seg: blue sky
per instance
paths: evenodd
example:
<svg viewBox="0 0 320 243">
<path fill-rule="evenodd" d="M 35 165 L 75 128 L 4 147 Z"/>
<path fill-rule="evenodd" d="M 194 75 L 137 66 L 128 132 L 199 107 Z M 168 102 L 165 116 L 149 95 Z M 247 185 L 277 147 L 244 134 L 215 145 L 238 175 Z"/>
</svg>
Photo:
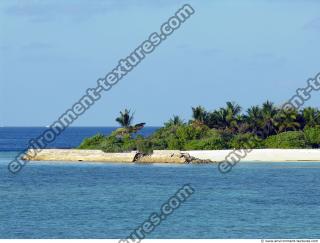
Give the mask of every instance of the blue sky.
<svg viewBox="0 0 320 243">
<path fill-rule="evenodd" d="M 188 1 L 197 12 L 127 76 L 109 92 L 83 116 L 73 124 L 77 126 L 105 126 L 116 125 L 114 120 L 120 110 L 127 108 L 135 111 L 135 122 L 145 122 L 149 125 L 160 125 L 174 114 L 179 115 L 186 120 L 190 118 L 192 106 L 201 104 L 210 110 L 223 106 L 226 101 L 234 101 L 240 103 L 245 109 L 252 105 L 259 104 L 268 99 L 280 104 L 294 95 L 297 88 L 305 86 L 307 79 L 315 76 L 320 70 L 319 62 L 320 54 L 319 42 L 320 36 L 320 2 L 308 0 L 247 1 L 243 0 L 225 1 Z M 1 0 L 0 8 L 0 126 L 41 126 L 50 124 L 83 95 L 86 89 L 95 86 L 97 78 L 102 77 L 117 65 L 118 60 L 129 55 L 133 50 L 153 32 L 158 31 L 161 24 L 186 2 L 167 0 L 158 1 L 100 0 L 41 0 L 20 1 L 16 0 Z M 318 106 L 320 99 L 319 93 L 313 93 L 312 99 L 306 105 Z"/>
</svg>

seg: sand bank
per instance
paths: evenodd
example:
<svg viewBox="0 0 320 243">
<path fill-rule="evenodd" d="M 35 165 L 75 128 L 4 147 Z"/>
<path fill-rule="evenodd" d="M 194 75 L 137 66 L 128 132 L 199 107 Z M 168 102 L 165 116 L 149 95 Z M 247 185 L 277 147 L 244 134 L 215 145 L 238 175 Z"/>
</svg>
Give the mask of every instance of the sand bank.
<svg viewBox="0 0 320 243">
<path fill-rule="evenodd" d="M 31 150 L 27 151 L 30 156 L 26 156 L 22 159 L 36 161 L 75 161 L 98 162 L 141 163 L 208 163 L 221 162 L 225 160 L 228 155 L 235 152 L 239 154 L 242 162 L 286 162 L 309 161 L 320 162 L 320 149 L 255 149 L 248 152 L 243 151 L 227 150 L 194 151 L 180 151 L 176 150 L 172 151 L 156 150 L 150 155 L 144 155 L 135 151 L 127 153 L 108 153 L 98 150 L 59 149 L 46 149 L 36 154 Z"/>
<path fill-rule="evenodd" d="M 214 162 L 220 162 L 225 160 L 228 155 L 236 153 L 241 155 L 241 162 L 292 162 L 307 161 L 320 162 L 320 149 L 254 149 L 247 152 L 244 150 L 221 150 L 199 151 L 184 151 L 191 156 L 201 159 L 206 159 L 210 160 Z"/>
<path fill-rule="evenodd" d="M 100 150 L 89 150 L 67 149 L 45 149 L 38 153 L 34 153 L 34 150 L 28 150 L 27 154 L 31 156 L 26 156 L 22 159 L 34 161 L 77 161 L 98 162 L 117 162 L 130 163 L 134 161 L 138 153 L 137 152 L 123 153 L 106 153 Z"/>
</svg>

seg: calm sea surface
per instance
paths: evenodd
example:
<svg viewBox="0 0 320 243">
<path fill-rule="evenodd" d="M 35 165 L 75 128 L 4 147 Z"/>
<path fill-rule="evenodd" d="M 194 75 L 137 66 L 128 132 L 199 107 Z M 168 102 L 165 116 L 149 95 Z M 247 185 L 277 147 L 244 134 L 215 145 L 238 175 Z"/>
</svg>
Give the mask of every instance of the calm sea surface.
<svg viewBox="0 0 320 243">
<path fill-rule="evenodd" d="M 159 212 L 161 205 L 173 195 L 183 184 L 190 183 L 196 192 L 178 209 L 150 234 L 147 238 L 320 238 L 320 163 L 266 163 L 254 164 L 240 163 L 228 175 L 221 175 L 215 166 L 201 165 L 132 165 L 89 163 L 48 163 L 44 162 L 30 163 L 17 175 L 13 176 L 7 172 L 7 164 L 16 155 L 18 150 L 22 150 L 29 139 L 38 135 L 44 128 L 0 128 L 0 238 L 124 238 L 143 222 L 154 212 Z M 49 147 L 68 148 L 77 146 L 83 138 L 98 133 L 108 134 L 113 128 L 71 128 Z M 148 128 L 141 132 L 147 136 L 156 128 Z"/>
</svg>

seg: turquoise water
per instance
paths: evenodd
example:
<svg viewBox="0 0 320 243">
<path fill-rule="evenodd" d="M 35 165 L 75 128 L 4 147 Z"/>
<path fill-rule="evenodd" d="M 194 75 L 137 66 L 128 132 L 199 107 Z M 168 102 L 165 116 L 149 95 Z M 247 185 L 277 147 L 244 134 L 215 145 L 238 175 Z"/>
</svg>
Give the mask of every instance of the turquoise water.
<svg viewBox="0 0 320 243">
<path fill-rule="evenodd" d="M 25 149 L 28 140 L 41 134 L 44 128 L 0 128 L 0 238 L 124 238 L 149 217 L 151 213 L 160 211 L 160 207 L 183 185 L 190 183 L 195 190 L 194 194 L 147 237 L 150 238 L 320 238 L 320 163 L 278 163 L 252 164 L 240 163 L 227 175 L 220 174 L 215 166 L 201 165 L 145 165 L 82 163 L 30 163 L 16 176 L 8 173 L 7 164 L 13 159 L 17 152 L 11 152 Z M 71 148 L 79 145 L 83 138 L 99 133 L 108 134 L 115 128 L 106 127 L 96 128 L 69 128 L 53 143 L 48 146 L 54 148 Z M 145 128 L 141 133 L 146 136 L 153 132 L 156 128 Z"/>
<path fill-rule="evenodd" d="M 147 238 L 320 238 L 320 188 L 320 163 L 295 163 L 291 164 L 279 163 L 252 164 L 240 163 L 227 175 L 220 174 L 215 166 L 195 165 L 166 166 L 162 165 L 130 165 L 87 163 L 30 163 L 16 176 L 9 174 L 6 166 L 15 153 L 11 152 L 0 152 L 0 238 L 124 238 L 149 217 L 151 213 L 159 211 L 162 204 L 168 200 L 183 184 L 190 183 L 196 192 L 178 209 L 150 234 Z"/>
</svg>

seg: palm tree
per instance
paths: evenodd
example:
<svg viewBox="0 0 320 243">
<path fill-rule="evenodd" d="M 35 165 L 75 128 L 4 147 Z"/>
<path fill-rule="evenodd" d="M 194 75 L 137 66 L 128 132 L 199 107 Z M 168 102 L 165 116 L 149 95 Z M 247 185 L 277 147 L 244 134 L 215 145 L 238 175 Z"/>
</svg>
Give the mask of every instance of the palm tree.
<svg viewBox="0 0 320 243">
<path fill-rule="evenodd" d="M 278 112 L 278 109 L 273 105 L 275 104 L 269 101 L 266 101 L 262 106 L 262 128 L 263 130 L 262 135 L 265 137 L 275 134 L 276 134 L 276 123 L 275 119 Z"/>
<path fill-rule="evenodd" d="M 198 107 L 192 107 L 192 114 L 193 120 L 199 123 L 204 124 L 204 123 L 206 119 L 207 113 L 205 109 L 201 106 L 196 106 Z"/>
<path fill-rule="evenodd" d="M 223 130 L 228 129 L 232 131 L 238 130 L 238 127 L 239 123 L 242 119 L 242 117 L 240 113 L 241 111 L 241 107 L 237 104 L 233 102 L 228 102 L 225 104 L 227 104 L 226 108 L 221 108 L 212 112 L 208 113 L 206 113 L 206 116 L 205 123 L 208 127 Z"/>
<path fill-rule="evenodd" d="M 277 128 L 277 133 L 281 133 L 282 132 L 295 130 L 299 129 L 301 125 L 300 124 L 298 121 L 298 117 L 299 115 L 298 111 L 294 109 L 289 109 L 291 110 L 280 110 L 278 114 L 276 115 L 275 120 L 275 124 Z"/>
<path fill-rule="evenodd" d="M 216 110 L 212 112 L 208 112 L 206 117 L 205 126 L 206 124 L 209 128 L 220 129 L 224 129 L 225 125 L 224 127 L 225 122 L 224 122 L 222 114 L 221 115 L 220 110 Z"/>
<path fill-rule="evenodd" d="M 122 127 L 127 128 L 131 126 L 134 116 L 134 114 L 129 114 L 132 112 L 129 110 L 125 109 L 125 111 L 124 112 L 120 111 L 120 115 L 116 120 Z"/>
<path fill-rule="evenodd" d="M 218 129 L 222 129 L 223 130 L 227 128 L 228 124 L 226 119 L 227 115 L 227 113 L 226 109 L 222 108 L 220 108 L 220 109 L 214 112 L 215 117 L 217 122 L 217 127 Z"/>
<path fill-rule="evenodd" d="M 318 109 L 310 107 L 306 107 L 308 108 L 304 108 L 302 112 L 303 119 L 305 123 L 305 125 L 309 127 L 313 127 L 317 125 L 320 125 L 320 113 Z"/>
<path fill-rule="evenodd" d="M 184 122 L 179 116 L 175 115 L 166 123 L 165 124 L 166 127 L 173 126 L 180 126 L 184 124 Z"/>
<path fill-rule="evenodd" d="M 258 106 L 253 106 L 249 108 L 246 113 L 247 113 L 244 117 L 244 122 L 247 123 L 248 129 L 251 132 L 257 134 L 257 131 L 261 131 L 262 123 L 263 123 L 262 120 L 263 116 L 262 115 L 262 111 L 260 107 Z"/>
<path fill-rule="evenodd" d="M 237 130 L 238 122 L 238 118 L 240 114 L 241 110 L 242 109 L 240 105 L 239 105 L 234 102 L 226 102 L 227 106 L 225 110 L 225 119 L 227 123 L 227 127 L 228 127 L 232 130 Z"/>
</svg>

